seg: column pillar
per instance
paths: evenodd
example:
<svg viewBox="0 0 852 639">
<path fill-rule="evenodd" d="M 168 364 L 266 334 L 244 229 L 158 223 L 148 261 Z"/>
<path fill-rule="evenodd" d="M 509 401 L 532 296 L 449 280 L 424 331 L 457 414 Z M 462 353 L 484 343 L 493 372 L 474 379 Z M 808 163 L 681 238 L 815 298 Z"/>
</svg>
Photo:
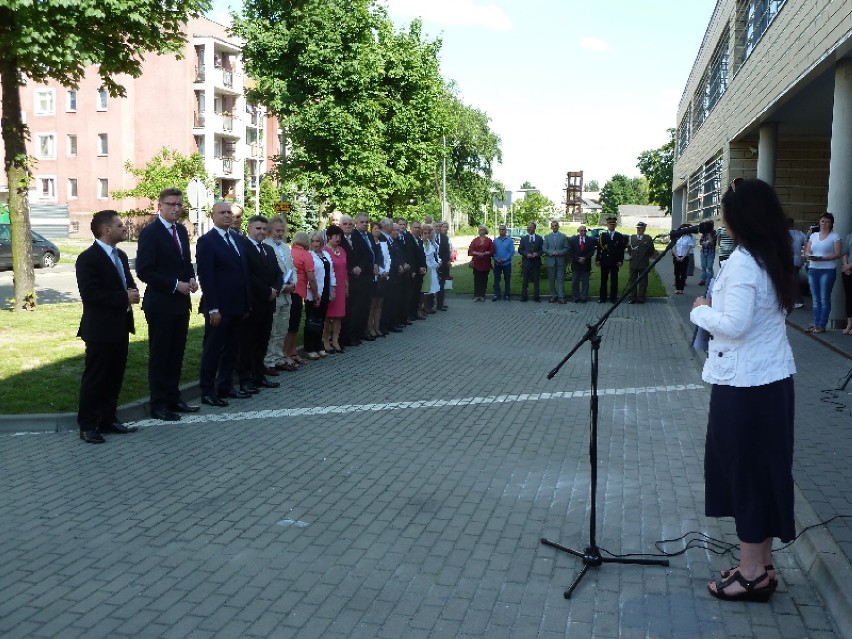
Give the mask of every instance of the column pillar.
<svg viewBox="0 0 852 639">
<path fill-rule="evenodd" d="M 852 231 L 852 59 L 843 59 L 837 65 L 835 71 L 834 103 L 832 116 L 831 155 L 829 170 L 828 197 L 827 210 L 835 216 L 834 230 L 842 240 Z M 838 277 L 832 292 L 832 309 L 829 319 L 829 327 L 845 327 L 845 301 L 839 268 Z"/>
<path fill-rule="evenodd" d="M 775 182 L 775 173 L 777 153 L 777 147 L 778 127 L 777 123 L 771 122 L 762 124 L 759 130 L 758 156 L 757 163 L 757 178 L 773 186 Z"/>
<path fill-rule="evenodd" d="M 679 227 L 683 222 L 686 216 L 686 200 L 685 195 L 686 187 L 685 185 L 673 191 L 671 214 L 672 222 L 672 228 L 675 229 Z"/>
</svg>

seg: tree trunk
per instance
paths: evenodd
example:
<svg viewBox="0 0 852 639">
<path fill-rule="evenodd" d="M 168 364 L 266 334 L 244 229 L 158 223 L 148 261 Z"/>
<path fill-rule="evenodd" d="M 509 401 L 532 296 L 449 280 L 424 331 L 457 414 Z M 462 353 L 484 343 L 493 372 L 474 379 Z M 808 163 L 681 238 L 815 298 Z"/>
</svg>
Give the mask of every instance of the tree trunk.
<svg viewBox="0 0 852 639">
<path fill-rule="evenodd" d="M 4 167 L 8 182 L 14 280 L 14 298 L 13 311 L 32 310 L 35 305 L 35 278 L 32 254 L 31 228 L 29 215 L 28 192 L 32 177 L 27 158 L 26 145 L 28 130 L 21 118 L 20 84 L 16 58 L 3 56 L 0 60 L 0 87 L 2 91 L 2 119 L 0 123 L 5 150 Z"/>
</svg>

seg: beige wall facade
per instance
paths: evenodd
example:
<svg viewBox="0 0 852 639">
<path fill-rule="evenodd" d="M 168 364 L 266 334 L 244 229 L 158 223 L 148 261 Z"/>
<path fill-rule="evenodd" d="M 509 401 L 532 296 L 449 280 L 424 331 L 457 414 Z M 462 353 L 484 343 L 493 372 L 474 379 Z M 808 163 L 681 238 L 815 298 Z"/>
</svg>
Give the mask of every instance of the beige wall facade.
<svg viewBox="0 0 852 639">
<path fill-rule="evenodd" d="M 720 191 L 735 177 L 758 177 L 760 149 L 774 157 L 765 159 L 774 167 L 773 182 L 789 214 L 805 227 L 827 208 L 833 125 L 834 81 L 838 67 L 849 61 L 852 48 L 852 4 L 846 0 L 787 0 L 783 3 L 748 0 L 719 0 L 680 102 L 678 113 L 678 153 L 674 169 L 675 217 L 692 222 L 709 217 L 718 217 L 718 197 L 708 197 L 704 207 L 694 206 L 695 178 L 707 177 L 706 165 L 716 159 L 717 185 Z M 700 124 L 694 116 L 704 100 L 703 81 L 720 51 L 726 52 L 726 87 Z M 768 26 L 747 57 L 743 57 L 750 13 L 768 6 L 777 13 L 767 16 Z M 775 136 L 774 144 L 761 146 L 761 126 L 769 137 Z M 700 189 L 699 195 L 707 197 L 706 189 Z"/>
</svg>

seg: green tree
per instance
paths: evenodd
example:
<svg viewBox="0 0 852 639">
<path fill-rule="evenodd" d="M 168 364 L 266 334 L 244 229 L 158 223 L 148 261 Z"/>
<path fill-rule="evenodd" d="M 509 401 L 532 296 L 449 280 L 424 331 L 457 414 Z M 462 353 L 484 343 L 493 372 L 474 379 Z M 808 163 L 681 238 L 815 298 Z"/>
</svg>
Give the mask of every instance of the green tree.
<svg viewBox="0 0 852 639">
<path fill-rule="evenodd" d="M 178 188 L 185 190 L 189 181 L 195 178 L 200 179 L 210 189 L 213 185 L 204 166 L 203 158 L 198 152 L 186 157 L 174 149 L 163 147 L 141 168 L 134 166 L 129 160 L 125 164 L 124 169 L 139 180 L 133 189 L 113 191 L 112 196 L 117 199 L 134 198 L 146 198 L 150 201 L 146 209 L 132 209 L 127 215 L 152 214 L 160 192 L 166 188 Z M 185 198 L 183 216 L 189 211 L 189 203 Z"/>
<path fill-rule="evenodd" d="M 617 216 L 619 204 L 647 204 L 648 198 L 647 183 L 643 177 L 629 178 L 621 174 L 616 174 L 606 182 L 600 193 L 601 208 L 603 216 Z"/>
<path fill-rule="evenodd" d="M 249 96 L 277 115 L 290 143 L 288 153 L 277 162 L 278 177 L 296 192 L 310 193 L 324 213 L 335 208 L 391 213 L 427 191 L 440 157 L 440 132 L 444 129 L 441 102 L 444 90 L 437 57 L 441 42 L 424 41 L 419 21 L 414 21 L 407 30 L 397 30 L 377 0 L 296 0 L 285 3 L 275 0 L 246 0 L 243 17 L 235 19 L 235 32 L 246 41 L 243 52 L 247 73 L 257 81 Z"/>
<path fill-rule="evenodd" d="M 597 180 L 593 179 L 584 185 L 584 190 L 588 192 L 599 192 L 600 190 L 599 184 Z"/>
<path fill-rule="evenodd" d="M 537 188 L 533 186 L 532 183 L 528 181 L 524 181 L 519 188 L 523 190 L 524 189 L 534 189 Z"/>
<path fill-rule="evenodd" d="M 558 217 L 556 206 L 551 200 L 537 191 L 527 193 L 523 200 L 513 204 L 514 220 L 515 226 L 520 226 L 525 227 L 531 222 L 535 223 L 539 226 L 543 226 L 547 224 L 549 219 Z"/>
<path fill-rule="evenodd" d="M 88 68 L 93 64 L 110 96 L 125 96 L 124 88 L 113 77 L 120 74 L 139 77 L 144 54 L 148 52 L 180 54 L 185 44 L 184 26 L 188 17 L 200 15 L 210 7 L 210 0 L 164 0 L 158 3 L 147 0 L 39 0 L 6 0 L 0 8 L 0 88 L 2 92 L 2 119 L 0 123 L 5 148 L 4 169 L 8 179 L 13 243 L 14 297 L 13 310 L 33 308 L 35 279 L 32 261 L 31 232 L 27 194 L 32 178 L 32 160 L 26 153 L 27 129 L 21 117 L 20 89 L 25 77 L 32 82 L 55 80 L 68 87 L 76 87 Z"/>
<path fill-rule="evenodd" d="M 665 210 L 667 215 L 671 212 L 675 138 L 675 129 L 670 127 L 667 131 L 669 135 L 669 142 L 656 149 L 644 151 L 639 155 L 637 167 L 648 182 L 648 196 L 649 202 Z"/>
</svg>

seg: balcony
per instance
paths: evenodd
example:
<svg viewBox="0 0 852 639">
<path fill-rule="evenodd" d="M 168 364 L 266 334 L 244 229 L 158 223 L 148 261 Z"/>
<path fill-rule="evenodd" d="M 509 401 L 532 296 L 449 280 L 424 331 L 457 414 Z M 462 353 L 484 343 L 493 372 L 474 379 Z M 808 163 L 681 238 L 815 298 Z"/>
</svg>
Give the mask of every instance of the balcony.
<svg viewBox="0 0 852 639">
<path fill-rule="evenodd" d="M 223 85 L 229 88 L 233 88 L 233 72 L 229 70 L 223 70 Z"/>
<path fill-rule="evenodd" d="M 233 131 L 233 121 L 234 119 L 232 114 L 228 113 L 222 113 L 222 129 L 229 132 Z"/>
<path fill-rule="evenodd" d="M 204 113 L 194 112 L 194 128 L 204 128 L 206 123 L 206 118 Z"/>
<path fill-rule="evenodd" d="M 233 167 L 234 159 L 226 157 L 222 159 L 222 171 L 224 175 L 229 175 L 233 173 Z"/>
<path fill-rule="evenodd" d="M 206 70 L 204 65 L 197 65 L 195 68 L 195 82 L 204 82 L 206 75 Z"/>
<path fill-rule="evenodd" d="M 262 145 L 258 144 L 252 144 L 249 146 L 250 150 L 250 155 L 254 158 L 258 158 L 262 157 L 263 153 L 263 149 Z"/>
</svg>

